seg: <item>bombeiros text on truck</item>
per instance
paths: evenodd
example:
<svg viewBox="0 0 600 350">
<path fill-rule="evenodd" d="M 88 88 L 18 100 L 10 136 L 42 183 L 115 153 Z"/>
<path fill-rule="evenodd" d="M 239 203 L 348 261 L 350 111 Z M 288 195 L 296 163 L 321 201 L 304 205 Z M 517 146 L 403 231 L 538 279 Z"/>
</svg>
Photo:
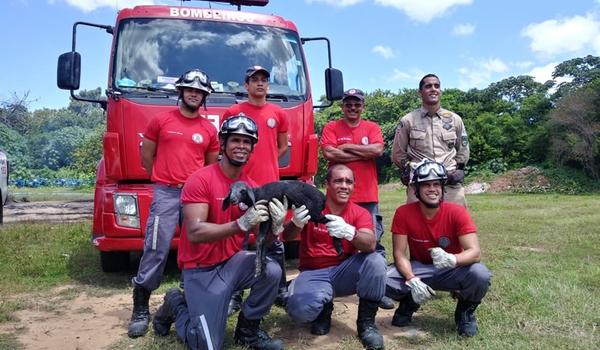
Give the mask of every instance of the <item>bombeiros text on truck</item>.
<svg viewBox="0 0 600 350">
<path fill-rule="evenodd" d="M 301 38 L 294 23 L 279 16 L 241 11 L 241 5 L 265 6 L 269 0 L 231 0 L 219 1 L 238 6 L 230 10 L 193 7 L 167 6 L 140 6 L 120 10 L 114 26 L 82 22 L 73 24 L 72 50 L 59 56 L 57 74 L 58 88 L 70 90 L 72 99 L 100 104 L 106 113 L 106 131 L 103 137 L 103 154 L 97 168 L 92 233 L 92 243 L 100 252 L 101 263 L 103 271 L 117 271 L 128 265 L 130 251 L 142 250 L 145 224 L 152 198 L 152 185 L 141 163 L 140 146 L 146 125 L 152 117 L 171 109 L 177 104 L 178 96 L 174 83 L 182 73 L 198 67 L 208 73 L 214 92 L 207 98 L 206 109 L 201 109 L 202 116 L 208 119 L 218 128 L 224 111 L 231 105 L 248 99 L 243 82 L 243 74 L 248 66 L 260 65 L 272 71 L 267 101 L 280 105 L 286 113 L 289 123 L 289 145 L 287 153 L 279 159 L 280 178 L 310 181 L 317 171 L 318 140 L 314 130 L 313 108 L 323 107 L 342 97 L 343 91 L 342 73 L 331 66 L 331 52 L 328 38 Z M 77 29 L 81 26 L 100 28 L 112 36 L 109 70 L 105 99 L 97 100 L 79 96 L 74 92 L 80 88 L 81 56 L 76 50 Z M 303 47 L 305 43 L 317 40 L 326 41 L 329 68 L 325 70 L 326 105 L 314 106 Z M 174 250 L 178 244 L 178 232 L 171 245 Z M 292 242 L 289 251 L 297 250 L 297 245 Z"/>
</svg>

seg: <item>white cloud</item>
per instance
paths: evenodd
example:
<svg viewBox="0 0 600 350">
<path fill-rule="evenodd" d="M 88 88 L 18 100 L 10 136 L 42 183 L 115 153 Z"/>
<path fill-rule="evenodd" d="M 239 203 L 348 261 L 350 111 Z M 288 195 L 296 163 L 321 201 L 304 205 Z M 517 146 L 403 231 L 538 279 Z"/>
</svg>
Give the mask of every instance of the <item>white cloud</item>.
<svg viewBox="0 0 600 350">
<path fill-rule="evenodd" d="M 473 34 L 475 30 L 475 25 L 468 23 L 464 23 L 466 24 L 460 24 L 455 26 L 452 31 L 452 34 L 456 36 L 468 36 Z"/>
<path fill-rule="evenodd" d="M 419 1 L 411 0 L 375 0 L 375 3 L 385 6 L 393 7 L 404 12 L 412 19 L 419 22 L 424 22 L 426 23 L 437 17 L 440 17 L 446 13 L 450 8 L 461 5 L 467 5 L 471 4 L 473 0 L 423 0 Z"/>
<path fill-rule="evenodd" d="M 542 83 L 544 83 L 549 80 L 552 80 L 552 74 L 555 68 L 558 63 L 557 62 L 553 62 L 544 66 L 536 67 L 535 67 L 528 73 L 525 75 L 529 75 L 533 77 L 535 81 Z"/>
<path fill-rule="evenodd" d="M 534 63 L 530 61 L 519 61 L 517 62 L 513 62 L 509 65 L 514 66 L 520 69 L 526 69 L 532 66 Z"/>
<path fill-rule="evenodd" d="M 131 7 L 138 5 L 151 5 L 156 2 L 152 0 L 63 0 L 68 4 L 81 10 L 84 12 L 90 12 L 102 7 L 106 7 L 118 9 L 122 8 Z"/>
<path fill-rule="evenodd" d="M 380 45 L 375 45 L 377 46 L 373 47 L 372 52 L 381 55 L 383 58 L 388 59 L 395 57 L 395 54 L 391 48 L 386 46 Z"/>
<path fill-rule="evenodd" d="M 483 88 L 490 84 L 493 81 L 497 80 L 499 74 L 502 73 L 507 72 L 509 67 L 501 60 L 497 58 L 490 58 L 481 61 L 475 62 L 469 67 L 460 67 L 458 71 L 460 75 L 459 80 L 458 87 L 463 90 L 468 90 L 472 88 Z"/>
<path fill-rule="evenodd" d="M 591 15 L 584 16 L 576 16 L 560 20 L 553 19 L 538 23 L 531 24 L 522 30 L 521 34 L 531 39 L 530 49 L 536 53 L 548 56 L 553 56 L 564 53 L 572 53 L 581 52 L 592 49 L 598 54 L 600 51 L 600 22 Z"/>
<path fill-rule="evenodd" d="M 327 4 L 339 7 L 345 7 L 354 5 L 363 1 L 364 0 L 306 0 L 308 4 L 313 3 L 318 3 L 318 2 Z"/>
<path fill-rule="evenodd" d="M 491 58 L 486 61 L 481 62 L 481 67 L 485 70 L 494 73 L 499 73 L 507 71 L 508 69 L 507 65 L 499 59 L 495 58 Z"/>
<path fill-rule="evenodd" d="M 407 82 L 414 83 L 414 85 L 418 85 L 418 82 L 426 73 L 419 69 L 412 69 L 408 72 L 402 71 L 396 68 L 395 68 L 390 75 L 386 76 L 385 80 L 389 82 Z"/>
</svg>

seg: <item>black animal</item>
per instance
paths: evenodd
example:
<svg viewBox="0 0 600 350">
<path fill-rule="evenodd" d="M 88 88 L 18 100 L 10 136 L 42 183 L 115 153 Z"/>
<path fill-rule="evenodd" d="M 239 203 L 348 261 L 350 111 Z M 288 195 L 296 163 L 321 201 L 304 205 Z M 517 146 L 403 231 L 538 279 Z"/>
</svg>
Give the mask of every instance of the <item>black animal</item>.
<svg viewBox="0 0 600 350">
<path fill-rule="evenodd" d="M 289 209 L 293 204 L 297 207 L 305 205 L 313 222 L 324 224 L 330 220 L 321 214 L 325 206 L 325 196 L 315 187 L 300 181 L 295 181 L 287 180 L 268 183 L 262 186 L 254 188 L 249 187 L 245 182 L 238 181 L 232 184 L 228 194 L 223 203 L 223 210 L 234 204 L 243 203 L 249 207 L 258 201 L 263 199 L 268 201 L 275 198 L 283 202 L 283 196 L 287 197 Z M 264 266 L 266 247 L 265 241 L 268 233 L 272 231 L 272 223 L 270 219 L 260 224 L 259 228 L 259 232 L 256 238 L 256 259 L 255 276 L 260 275 Z M 339 238 L 333 238 L 333 242 L 339 256 L 343 254 L 341 242 Z M 246 240 L 248 236 L 248 232 L 246 232 Z"/>
</svg>

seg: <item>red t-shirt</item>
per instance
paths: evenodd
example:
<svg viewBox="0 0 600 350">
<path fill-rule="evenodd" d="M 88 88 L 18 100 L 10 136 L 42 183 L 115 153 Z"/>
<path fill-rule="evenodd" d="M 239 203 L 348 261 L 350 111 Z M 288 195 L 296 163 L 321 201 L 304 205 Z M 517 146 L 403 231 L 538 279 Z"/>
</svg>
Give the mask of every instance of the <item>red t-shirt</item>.
<svg viewBox="0 0 600 350">
<path fill-rule="evenodd" d="M 196 170 L 205 165 L 205 157 L 207 153 L 219 151 L 219 144 L 217 130 L 211 122 L 200 116 L 192 119 L 184 117 L 178 109 L 155 116 L 147 125 L 144 137 L 156 143 L 156 155 L 153 165 L 151 181 L 169 184 L 178 184 L 185 183 L 188 177 Z"/>
<path fill-rule="evenodd" d="M 363 120 L 355 127 L 351 127 L 342 119 L 335 121 L 330 121 L 324 126 L 320 142 L 322 150 L 328 146 L 338 147 L 339 145 L 346 144 L 368 145 L 371 144 L 384 144 L 383 137 L 379 125 L 371 121 Z M 378 202 L 378 181 L 376 163 L 374 159 L 369 160 L 363 160 L 344 163 L 347 166 L 354 172 L 355 186 L 351 199 L 356 203 L 373 202 Z M 337 162 L 330 162 L 331 166 Z"/>
<path fill-rule="evenodd" d="M 229 117 L 237 115 L 241 112 L 255 121 L 258 127 L 258 142 L 255 146 L 253 152 L 244 168 L 244 172 L 260 185 L 279 180 L 279 170 L 277 140 L 279 133 L 288 133 L 289 122 L 285 113 L 282 108 L 274 104 L 268 103 L 262 106 L 256 106 L 244 101 L 243 103 L 233 105 L 225 111 L 222 120 L 228 119 Z"/>
<path fill-rule="evenodd" d="M 301 236 L 299 252 L 299 270 L 324 268 L 338 265 L 349 256 L 353 254 L 357 251 L 352 243 L 345 239 L 341 239 L 344 255 L 339 257 L 333 243 L 333 239 L 329 234 L 325 224 L 316 224 L 311 221 L 306 225 L 306 229 L 302 231 Z M 340 216 L 348 223 L 352 225 L 358 230 L 364 228 L 374 231 L 373 222 L 371 214 L 365 209 L 350 201 Z M 327 206 L 323 211 L 323 215 L 331 213 Z"/>
<path fill-rule="evenodd" d="M 182 190 L 181 199 L 183 204 L 196 203 L 206 203 L 210 206 L 206 222 L 221 224 L 233 221 L 239 218 L 244 213 L 237 205 L 231 206 L 226 210 L 222 210 L 223 199 L 227 196 L 231 184 L 237 181 L 245 181 L 252 187 L 256 187 L 256 183 L 243 174 L 235 181 L 225 176 L 220 167 L 219 163 L 215 163 L 198 170 L 191 175 Z M 203 267 L 216 265 L 226 260 L 242 249 L 244 235 L 242 231 L 219 241 L 203 243 L 189 243 L 187 236 L 186 224 L 183 224 L 178 250 L 178 263 L 180 268 Z"/>
<path fill-rule="evenodd" d="M 411 259 L 416 260 L 425 264 L 432 264 L 432 259 L 427 249 L 441 246 L 447 253 L 457 254 L 463 251 L 462 247 L 457 237 L 471 233 L 476 233 L 477 229 L 468 212 L 463 206 L 454 203 L 442 201 L 438 211 L 432 220 L 427 220 L 420 209 L 420 202 L 415 202 L 403 205 L 396 209 L 391 228 L 392 234 L 407 235 Z"/>
</svg>

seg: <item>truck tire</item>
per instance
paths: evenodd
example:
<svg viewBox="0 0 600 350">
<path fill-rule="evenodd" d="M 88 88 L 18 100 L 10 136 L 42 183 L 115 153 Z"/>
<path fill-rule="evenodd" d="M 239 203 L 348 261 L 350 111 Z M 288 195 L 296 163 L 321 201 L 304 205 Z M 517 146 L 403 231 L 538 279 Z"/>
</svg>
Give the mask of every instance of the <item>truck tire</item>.
<svg viewBox="0 0 600 350">
<path fill-rule="evenodd" d="M 130 256 L 129 252 L 115 251 L 117 252 L 110 252 L 100 251 L 100 259 L 102 271 L 110 273 L 113 272 L 118 272 L 127 270 L 129 267 Z"/>
<path fill-rule="evenodd" d="M 299 256 L 299 246 L 300 242 L 298 241 L 288 241 L 284 243 L 285 249 L 285 258 L 288 259 L 297 259 Z"/>
</svg>

